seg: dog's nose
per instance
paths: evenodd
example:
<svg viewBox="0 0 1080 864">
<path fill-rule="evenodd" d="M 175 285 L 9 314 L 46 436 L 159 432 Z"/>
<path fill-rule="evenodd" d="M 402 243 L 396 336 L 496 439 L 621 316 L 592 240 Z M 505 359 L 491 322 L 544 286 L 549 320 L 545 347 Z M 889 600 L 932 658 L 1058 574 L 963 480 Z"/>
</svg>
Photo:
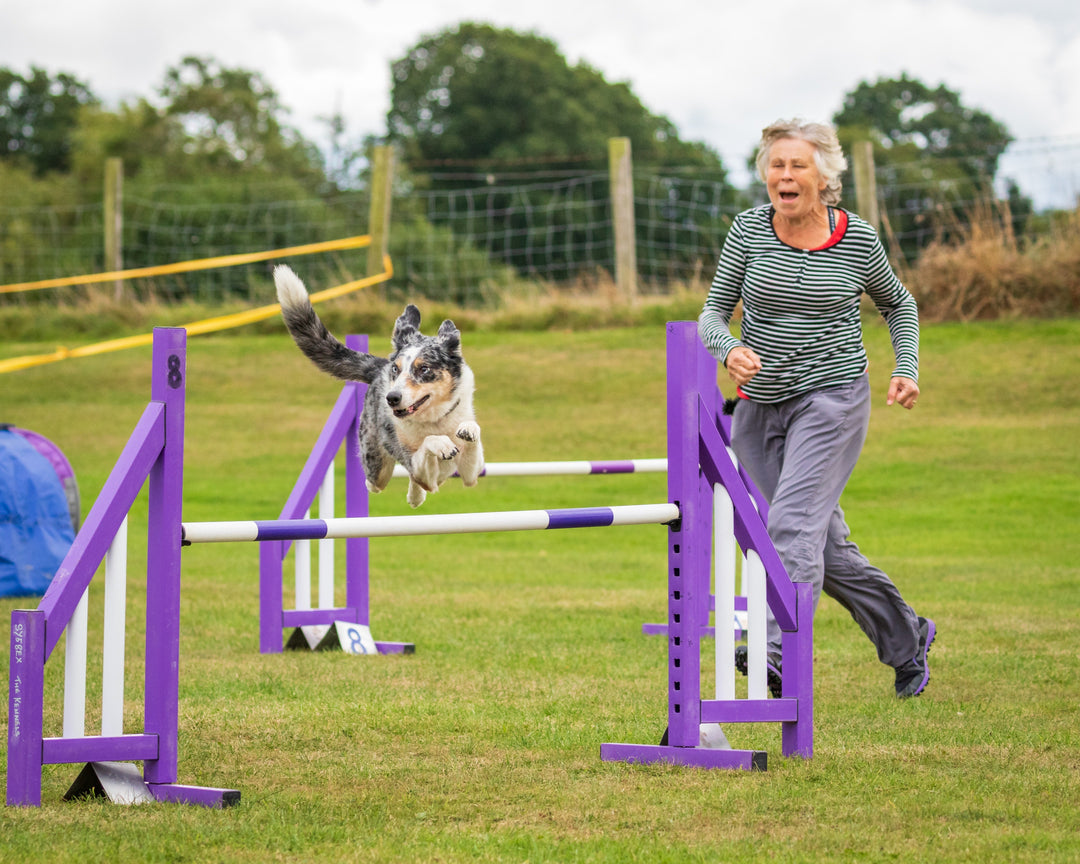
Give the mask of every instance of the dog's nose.
<svg viewBox="0 0 1080 864">
<path fill-rule="evenodd" d="M 397 407 L 401 402 L 401 393 L 398 391 L 387 392 L 386 399 L 387 404 L 391 407 Z"/>
</svg>

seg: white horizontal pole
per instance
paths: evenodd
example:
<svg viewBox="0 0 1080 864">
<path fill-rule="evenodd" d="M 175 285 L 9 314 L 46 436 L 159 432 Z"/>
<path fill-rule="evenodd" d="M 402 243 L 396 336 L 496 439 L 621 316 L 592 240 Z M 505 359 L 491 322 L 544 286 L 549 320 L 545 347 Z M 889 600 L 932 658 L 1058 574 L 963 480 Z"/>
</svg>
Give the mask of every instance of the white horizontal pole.
<svg viewBox="0 0 1080 864">
<path fill-rule="evenodd" d="M 496 532 L 566 528 L 669 523 L 679 518 L 679 509 L 674 503 L 552 510 L 538 510 L 379 517 L 345 518 L 322 520 L 287 520 L 185 523 L 182 527 L 184 543 L 262 541 L 337 538 Z"/>
<path fill-rule="evenodd" d="M 482 476 L 488 477 L 499 476 L 592 475 L 637 473 L 662 473 L 667 471 L 667 459 L 632 459 L 631 460 L 577 461 L 519 462 L 486 463 Z M 392 476 L 402 478 L 409 476 L 404 466 L 397 465 Z"/>
</svg>

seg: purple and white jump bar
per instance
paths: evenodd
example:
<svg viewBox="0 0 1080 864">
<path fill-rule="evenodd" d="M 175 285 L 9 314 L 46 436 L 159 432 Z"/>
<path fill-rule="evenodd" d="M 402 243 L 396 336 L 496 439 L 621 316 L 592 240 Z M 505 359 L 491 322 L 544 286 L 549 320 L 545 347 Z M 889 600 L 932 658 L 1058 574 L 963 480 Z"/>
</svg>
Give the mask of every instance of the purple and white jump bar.
<svg viewBox="0 0 1080 864">
<path fill-rule="evenodd" d="M 481 476 L 491 477 L 498 476 L 591 475 L 643 473 L 662 473 L 667 471 L 667 459 L 641 459 L 598 461 L 501 462 L 497 463 L 487 463 Z M 397 465 L 394 471 L 393 477 L 403 478 L 409 476 L 403 466 Z"/>
<path fill-rule="evenodd" d="M 182 535 L 184 543 L 293 540 L 495 532 L 671 523 L 680 517 L 678 505 L 670 503 L 585 508 L 352 518 L 183 523 Z"/>
</svg>

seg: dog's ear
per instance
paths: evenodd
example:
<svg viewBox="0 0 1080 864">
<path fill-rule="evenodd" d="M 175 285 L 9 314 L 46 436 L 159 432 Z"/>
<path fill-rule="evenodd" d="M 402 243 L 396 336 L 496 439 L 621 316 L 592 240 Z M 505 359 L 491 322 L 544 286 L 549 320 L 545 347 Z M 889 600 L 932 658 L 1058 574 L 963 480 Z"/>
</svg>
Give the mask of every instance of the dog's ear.
<svg viewBox="0 0 1080 864">
<path fill-rule="evenodd" d="M 455 353 L 459 353 L 461 343 L 460 332 L 451 320 L 448 319 L 443 321 L 438 330 L 438 338 L 448 352 Z"/>
<path fill-rule="evenodd" d="M 405 309 L 396 322 L 392 337 L 392 344 L 395 350 L 400 350 L 420 335 L 419 328 L 421 318 L 419 310 L 415 305 L 409 304 Z"/>
</svg>

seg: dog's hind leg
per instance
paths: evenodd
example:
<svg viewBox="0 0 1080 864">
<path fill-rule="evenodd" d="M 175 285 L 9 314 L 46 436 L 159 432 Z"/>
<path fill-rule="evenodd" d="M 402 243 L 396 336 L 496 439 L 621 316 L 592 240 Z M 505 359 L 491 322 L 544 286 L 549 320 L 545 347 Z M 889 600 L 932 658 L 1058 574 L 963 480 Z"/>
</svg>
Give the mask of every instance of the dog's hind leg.
<svg viewBox="0 0 1080 864">
<path fill-rule="evenodd" d="M 372 392 L 375 388 L 369 388 L 359 423 L 359 448 L 367 487 L 370 493 L 378 493 L 385 489 L 392 477 L 396 456 L 388 450 L 380 436 L 381 430 L 378 420 L 380 404 Z"/>
<path fill-rule="evenodd" d="M 376 494 L 384 490 L 392 478 L 395 463 L 387 458 L 380 459 L 376 458 L 370 459 L 365 457 L 364 461 L 365 477 L 365 485 L 370 493 Z"/>
<path fill-rule="evenodd" d="M 461 452 L 456 460 L 458 473 L 467 488 L 476 485 L 479 476 L 484 467 L 483 451 L 480 426 L 473 421 L 464 421 L 459 426 L 455 436 L 461 441 Z"/>
<path fill-rule="evenodd" d="M 417 508 L 423 503 L 426 498 L 426 493 L 425 489 L 415 482 L 416 481 L 410 478 L 407 494 L 407 501 L 412 508 Z"/>
</svg>

